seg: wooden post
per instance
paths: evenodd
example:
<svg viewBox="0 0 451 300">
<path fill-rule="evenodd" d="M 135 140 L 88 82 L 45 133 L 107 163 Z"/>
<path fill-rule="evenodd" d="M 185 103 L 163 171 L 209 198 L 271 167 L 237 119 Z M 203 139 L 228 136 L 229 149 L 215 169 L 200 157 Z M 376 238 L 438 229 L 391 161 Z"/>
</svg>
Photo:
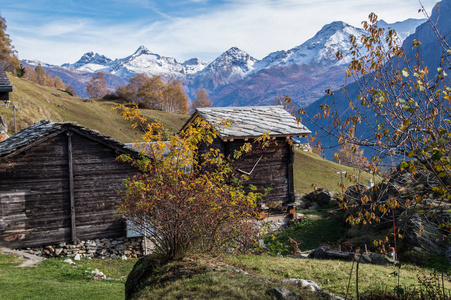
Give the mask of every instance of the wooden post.
<svg viewBox="0 0 451 300">
<path fill-rule="evenodd" d="M 76 243 L 77 239 L 76 230 L 75 211 L 74 190 L 73 164 L 72 156 L 72 142 L 71 137 L 73 133 L 69 131 L 66 133 L 68 137 L 68 149 L 69 179 L 70 204 L 71 226 L 71 231 L 72 243 Z"/>
<path fill-rule="evenodd" d="M 289 154 L 289 158 L 287 164 L 288 170 L 288 189 L 289 203 L 294 203 L 295 201 L 294 181 L 293 169 L 294 163 L 294 149 L 292 144 L 291 144 L 287 141 L 288 148 Z"/>
</svg>

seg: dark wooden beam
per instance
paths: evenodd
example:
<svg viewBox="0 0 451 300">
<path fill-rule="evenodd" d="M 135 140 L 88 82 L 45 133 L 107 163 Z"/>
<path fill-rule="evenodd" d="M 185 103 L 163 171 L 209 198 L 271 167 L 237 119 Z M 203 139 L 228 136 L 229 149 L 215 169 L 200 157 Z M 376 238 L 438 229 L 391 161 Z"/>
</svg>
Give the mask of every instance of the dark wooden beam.
<svg viewBox="0 0 451 300">
<path fill-rule="evenodd" d="M 71 234 L 72 242 L 76 244 L 77 238 L 76 228 L 75 209 L 74 188 L 73 166 L 72 141 L 72 134 L 71 130 L 66 132 L 68 139 L 68 162 L 69 182 L 70 204 L 71 226 Z"/>
<path fill-rule="evenodd" d="M 294 151 L 293 144 L 291 143 L 287 143 L 287 146 L 289 150 L 289 158 L 287 162 L 288 174 L 288 190 L 289 202 L 294 204 L 295 200 L 294 181 L 293 169 L 294 165 Z"/>
</svg>

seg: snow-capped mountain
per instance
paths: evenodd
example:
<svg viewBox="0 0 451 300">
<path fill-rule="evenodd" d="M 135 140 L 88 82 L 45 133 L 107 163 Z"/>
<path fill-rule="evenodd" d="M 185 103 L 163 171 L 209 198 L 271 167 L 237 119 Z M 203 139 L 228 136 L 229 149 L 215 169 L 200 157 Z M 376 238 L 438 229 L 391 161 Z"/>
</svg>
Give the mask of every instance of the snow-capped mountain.
<svg viewBox="0 0 451 300">
<path fill-rule="evenodd" d="M 133 76 L 143 73 L 149 76 L 159 75 L 165 78 L 181 79 L 188 94 L 193 97 L 197 89 L 201 87 L 206 89 L 215 105 L 240 105 L 271 104 L 275 98 L 285 95 L 291 96 L 295 101 L 304 105 L 308 104 L 320 97 L 326 88 L 337 88 L 344 83 L 345 78 L 344 73 L 351 56 L 349 50 L 349 35 L 360 36 L 364 31 L 342 22 L 338 21 L 326 25 L 313 37 L 300 45 L 288 50 L 283 50 L 271 53 L 260 61 L 235 46 L 223 53 L 210 64 L 198 58 L 193 58 L 181 63 L 174 58 L 160 55 L 152 52 L 142 45 L 131 55 L 124 58 L 111 59 L 103 55 L 92 52 L 85 53 L 76 63 L 54 66 L 40 63 L 45 69 L 55 75 L 68 79 L 70 84 L 76 87 L 78 94 L 84 96 L 86 83 L 93 74 L 101 71 L 106 73 L 110 79 L 112 87 L 128 81 Z M 378 26 L 385 28 L 394 28 L 402 39 L 414 32 L 417 25 L 425 21 L 410 19 L 405 21 L 389 24 L 380 19 Z M 343 54 L 344 60 L 338 61 L 335 54 L 340 50 Z M 27 62 L 32 65 L 37 63 Z"/>
<path fill-rule="evenodd" d="M 37 60 L 21 60 L 21 64 L 24 66 L 28 65 L 34 68 L 40 64 L 44 68 L 46 72 L 54 76 L 60 77 L 64 83 L 72 86 L 76 90 L 78 97 L 88 97 L 86 90 L 86 86 L 89 81 L 95 73 L 91 71 L 87 71 L 75 69 L 67 66 L 67 63 L 65 67 L 44 63 Z M 109 73 L 105 73 L 105 79 L 107 83 L 108 88 L 112 93 L 116 87 L 126 85 L 127 81 L 121 78 Z"/>
<path fill-rule="evenodd" d="M 325 89 L 337 89 L 346 82 L 345 72 L 352 57 L 350 50 L 350 35 L 356 36 L 358 41 L 364 31 L 342 22 L 334 22 L 325 26 L 313 37 L 302 44 L 289 50 L 284 50 L 272 53 L 261 60 L 254 63 L 242 77 L 242 79 L 231 84 L 220 85 L 220 80 L 214 88 L 205 79 L 196 78 L 194 87 L 204 86 L 211 95 L 211 99 L 217 106 L 240 105 L 266 105 L 276 103 L 278 98 L 288 95 L 297 103 L 305 107 L 322 96 Z M 389 25 L 382 21 L 378 25 L 393 28 L 402 32 L 399 37 L 404 38 L 407 34 L 415 31 L 416 25 L 425 20 L 409 20 Z M 336 57 L 337 50 L 343 53 L 343 59 L 339 61 Z"/>
<path fill-rule="evenodd" d="M 184 66 L 185 70 L 185 74 L 194 74 L 198 72 L 203 70 L 209 63 L 198 58 L 193 58 L 188 60 L 181 64 Z"/>
<path fill-rule="evenodd" d="M 62 67 L 70 67 L 80 71 L 97 72 L 107 72 L 127 80 L 136 75 L 143 73 L 149 76 L 153 76 L 157 75 L 174 78 L 184 78 L 186 74 L 193 74 L 203 69 L 208 63 L 200 59 L 194 58 L 180 64 L 175 58 L 162 56 L 152 52 L 143 46 L 140 46 L 133 54 L 124 58 L 112 60 L 102 55 L 96 54 L 89 52 L 83 55 L 80 60 L 73 64 L 63 64 Z"/>
<path fill-rule="evenodd" d="M 393 23 L 387 23 L 383 20 L 378 21 L 378 26 L 387 30 L 388 29 L 394 29 L 402 41 L 403 41 L 410 35 L 414 33 L 416 28 L 420 25 L 427 21 L 425 20 L 427 19 L 413 19 L 411 18 L 406 20 Z"/>
<path fill-rule="evenodd" d="M 223 53 L 211 63 L 201 71 L 195 74 L 193 86 L 202 87 L 210 91 L 212 91 L 219 87 L 236 82 L 243 78 L 253 70 L 253 65 L 259 61 L 237 47 L 233 47 Z"/>
<path fill-rule="evenodd" d="M 319 64 L 345 64 L 349 63 L 348 53 L 349 51 L 349 35 L 359 36 L 363 33 L 363 29 L 358 29 L 341 21 L 337 21 L 324 26 L 315 36 L 298 46 L 286 51 L 284 50 L 271 53 L 255 65 L 255 71 L 257 71 L 274 67 L 280 67 L 294 64 L 303 65 L 314 63 Z M 344 51 L 344 58 L 342 61 L 338 62 L 336 55 L 337 51 Z"/>
<path fill-rule="evenodd" d="M 415 65 L 418 61 L 423 66 L 429 66 L 429 72 L 428 78 L 431 79 L 436 73 L 439 66 L 444 67 L 442 64 L 443 50 L 432 27 L 423 20 L 409 20 L 402 23 L 399 22 L 385 25 L 383 21 L 379 21 L 378 25 L 385 28 L 389 27 L 394 28 L 401 38 L 410 32 L 411 34 L 403 40 L 402 47 L 406 56 L 406 61 L 402 59 L 396 63 L 396 67 L 400 70 L 407 66 L 407 62 L 410 62 L 410 66 Z M 345 118 L 351 115 L 352 111 L 349 108 L 349 99 L 357 99 L 361 88 L 356 82 L 346 85 L 345 90 L 341 89 L 336 90 L 333 97 L 327 96 L 323 96 L 306 108 L 307 116 L 312 117 L 322 110 L 322 105 L 333 105 L 337 110 L 339 115 Z M 433 8 L 430 19 L 444 39 L 441 42 L 451 43 L 451 25 L 450 19 L 442 17 L 451 15 L 451 0 L 443 0 Z M 330 135 L 325 134 L 322 130 L 321 126 L 327 126 L 328 119 L 323 119 L 318 121 L 319 127 L 312 123 L 308 118 L 304 118 L 303 123 L 312 131 L 317 132 L 318 136 L 329 136 L 321 140 L 326 157 L 331 158 L 336 150 L 337 140 Z M 370 123 L 374 123 L 378 117 L 372 110 L 361 107 L 359 101 L 355 101 L 356 106 L 362 114 L 362 119 L 366 119 Z M 357 129 L 357 135 L 364 137 L 374 136 L 374 131 L 368 126 L 359 126 Z M 367 157 L 375 154 L 371 148 L 363 148 Z M 422 43 L 417 47 L 411 47 L 415 40 Z M 370 78 L 367 82 L 371 82 Z"/>
<path fill-rule="evenodd" d="M 182 64 L 178 62 L 175 58 L 162 56 L 151 52 L 145 46 L 140 46 L 132 55 L 122 59 L 118 59 L 109 72 L 127 80 L 136 75 L 144 72 L 146 75 L 153 76 L 158 75 L 172 77 L 180 77 L 184 72 L 184 68 Z"/>
<path fill-rule="evenodd" d="M 67 67 L 79 70 L 81 71 L 94 72 L 104 71 L 107 72 L 113 63 L 113 60 L 110 59 L 103 55 L 97 53 L 89 52 L 83 55 L 76 63 L 72 64 L 67 63 L 60 66 L 63 67 Z"/>
</svg>

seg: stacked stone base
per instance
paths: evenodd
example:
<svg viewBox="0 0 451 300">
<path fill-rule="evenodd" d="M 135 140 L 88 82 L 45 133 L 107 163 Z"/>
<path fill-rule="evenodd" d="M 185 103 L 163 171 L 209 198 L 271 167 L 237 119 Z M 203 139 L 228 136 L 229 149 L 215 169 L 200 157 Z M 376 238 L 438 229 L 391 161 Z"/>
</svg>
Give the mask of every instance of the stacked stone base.
<svg viewBox="0 0 451 300">
<path fill-rule="evenodd" d="M 107 259 L 132 258 L 136 258 L 143 255 L 144 243 L 143 238 L 139 237 L 133 238 L 98 239 L 94 240 L 79 241 L 75 244 L 63 242 L 55 245 L 51 245 L 22 249 L 21 250 L 28 253 L 44 257 L 74 257 L 78 254 L 82 258 Z"/>
</svg>

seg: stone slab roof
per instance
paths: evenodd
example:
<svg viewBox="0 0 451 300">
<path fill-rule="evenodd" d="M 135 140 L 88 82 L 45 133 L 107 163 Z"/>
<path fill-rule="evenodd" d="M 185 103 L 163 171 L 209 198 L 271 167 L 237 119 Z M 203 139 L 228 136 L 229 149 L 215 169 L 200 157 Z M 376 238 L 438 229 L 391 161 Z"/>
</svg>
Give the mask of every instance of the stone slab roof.
<svg viewBox="0 0 451 300">
<path fill-rule="evenodd" d="M 0 92 L 10 92 L 12 91 L 12 87 L 10 82 L 1 63 L 0 64 Z"/>
<path fill-rule="evenodd" d="M 17 133 L 0 143 L 0 158 L 12 155 L 15 153 L 19 153 L 62 132 L 67 131 L 74 131 L 86 137 L 90 138 L 107 146 L 115 149 L 123 153 L 127 153 L 133 155 L 139 155 L 138 152 L 128 147 L 124 144 L 108 136 L 102 134 L 97 131 L 83 127 L 74 123 L 68 122 L 52 122 L 45 120 L 43 120 L 32 125 Z"/>
<path fill-rule="evenodd" d="M 300 123 L 289 113 L 281 106 L 250 106 L 246 107 L 218 107 L 198 108 L 182 129 L 183 129 L 197 117 L 201 117 L 205 119 L 217 129 L 221 138 L 251 138 L 258 137 L 266 133 L 272 136 L 305 136 L 311 133 L 304 125 Z M 228 120 L 232 123 L 227 127 L 219 125 L 223 120 Z"/>
</svg>

